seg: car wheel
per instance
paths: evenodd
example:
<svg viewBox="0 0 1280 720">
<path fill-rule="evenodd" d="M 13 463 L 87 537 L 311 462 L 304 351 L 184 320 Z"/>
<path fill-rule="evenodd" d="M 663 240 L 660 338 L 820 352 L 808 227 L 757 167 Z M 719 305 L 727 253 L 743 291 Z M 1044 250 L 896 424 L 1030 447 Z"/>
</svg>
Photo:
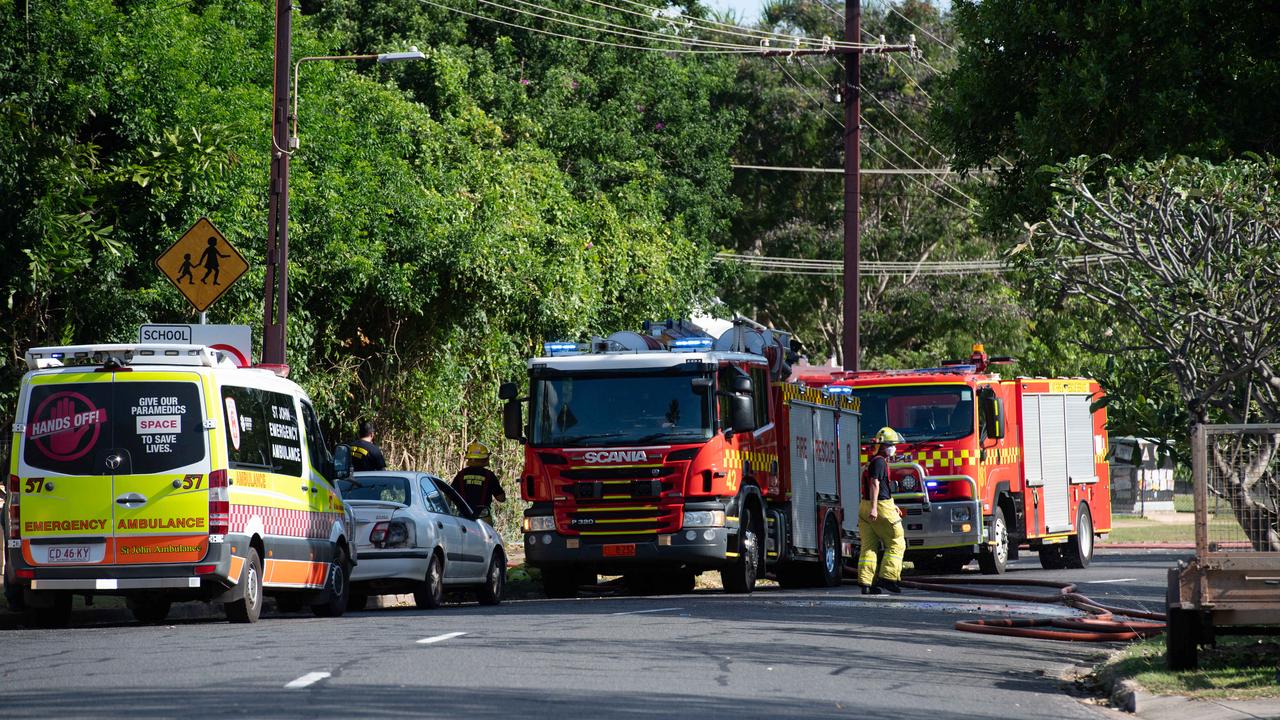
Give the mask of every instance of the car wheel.
<svg viewBox="0 0 1280 720">
<path fill-rule="evenodd" d="M 338 546 L 335 550 L 334 562 L 330 564 L 328 583 L 328 595 L 325 601 L 311 606 L 313 614 L 318 617 L 339 617 L 345 612 L 349 601 L 351 564 L 345 546 Z"/>
<path fill-rule="evenodd" d="M 129 609 L 134 617 L 139 623 L 148 624 L 154 624 L 162 622 L 167 618 L 171 608 L 171 602 L 168 598 L 148 596 L 129 597 L 126 602 Z"/>
<path fill-rule="evenodd" d="M 477 600 L 482 605 L 496 605 L 501 602 L 505 586 L 506 570 L 506 558 L 501 549 L 495 549 L 486 576 L 485 584 L 477 591 Z"/>
<path fill-rule="evenodd" d="M 439 555 L 435 554 L 431 558 L 425 578 L 413 593 L 417 607 L 424 609 L 434 609 L 440 607 L 443 603 L 444 596 L 443 575 L 443 566 Z"/>
<path fill-rule="evenodd" d="M 990 545 L 984 545 L 978 556 L 979 564 L 982 574 L 999 575 L 1005 572 L 1009 558 L 1009 536 L 1007 523 L 1003 507 L 997 506 L 992 518 L 991 538 L 995 541 Z"/>
<path fill-rule="evenodd" d="M 243 596 L 240 600 L 224 603 L 224 611 L 229 621 L 236 623 L 255 623 L 259 619 L 264 601 L 263 590 L 262 564 L 257 549 L 250 547 L 240 580 L 243 587 Z"/>
</svg>

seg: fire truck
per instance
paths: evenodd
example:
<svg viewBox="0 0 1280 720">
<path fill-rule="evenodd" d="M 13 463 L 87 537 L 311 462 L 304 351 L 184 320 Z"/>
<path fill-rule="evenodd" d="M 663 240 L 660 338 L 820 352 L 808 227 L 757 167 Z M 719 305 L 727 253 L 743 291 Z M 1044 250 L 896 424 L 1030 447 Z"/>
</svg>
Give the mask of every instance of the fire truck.
<svg viewBox="0 0 1280 720">
<path fill-rule="evenodd" d="M 642 332 L 620 332 L 586 342 L 546 342 L 543 356 L 528 360 L 528 395 L 520 398 L 517 383 L 502 384 L 505 435 L 526 444 L 520 486 L 522 498 L 531 503 L 523 518 L 526 563 L 540 570 L 545 591 L 551 597 L 571 597 L 601 574 L 620 575 L 637 591 L 680 592 L 691 590 L 699 572 L 719 571 L 726 591 L 746 594 L 766 574 L 789 586 L 831 586 L 839 584 L 857 521 L 860 427 L 857 398 L 787 381 L 794 358 L 789 335 L 740 318 L 716 339 L 683 320 L 646 325 Z"/>
<path fill-rule="evenodd" d="M 1010 358 L 989 358 L 981 344 L 975 344 L 970 359 L 928 369 L 848 372 L 803 368 L 794 379 L 848 394 L 861 402 L 864 449 L 878 428 L 889 425 L 905 437 L 890 465 L 895 501 L 905 511 L 906 557 L 918 569 L 941 573 L 958 571 L 976 557 L 984 574 L 1001 574 L 1023 547 L 1037 552 L 1044 569 L 1085 568 L 1092 558 L 1095 537 L 1111 530 L 1111 514 L 1105 409 L 1099 384 L 1091 379 L 1014 377 L 1009 380 L 987 370 L 990 364 L 1013 362 Z"/>
</svg>

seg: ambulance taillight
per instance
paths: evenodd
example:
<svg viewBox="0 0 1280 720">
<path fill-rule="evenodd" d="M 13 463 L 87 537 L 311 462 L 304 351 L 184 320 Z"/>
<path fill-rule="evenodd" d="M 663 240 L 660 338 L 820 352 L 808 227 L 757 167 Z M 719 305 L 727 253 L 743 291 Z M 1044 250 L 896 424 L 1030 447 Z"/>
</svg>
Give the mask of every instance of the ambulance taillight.
<svg viewBox="0 0 1280 720">
<path fill-rule="evenodd" d="M 226 470 L 215 470 L 209 474 L 209 533 L 216 535 L 225 535 L 229 533 L 229 508 L 228 475 Z"/>
<path fill-rule="evenodd" d="M 19 506 L 20 494 L 18 490 L 20 479 L 14 475 L 9 475 L 9 489 L 7 502 L 9 516 L 8 519 L 8 540 L 19 540 L 21 535 L 20 532 L 20 513 Z"/>
</svg>

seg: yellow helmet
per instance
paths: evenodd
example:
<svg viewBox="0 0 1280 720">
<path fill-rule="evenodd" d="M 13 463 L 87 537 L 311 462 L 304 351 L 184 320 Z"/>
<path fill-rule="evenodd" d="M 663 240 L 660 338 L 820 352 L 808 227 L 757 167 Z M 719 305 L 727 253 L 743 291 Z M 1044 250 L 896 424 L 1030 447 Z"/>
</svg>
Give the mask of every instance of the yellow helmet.
<svg viewBox="0 0 1280 720">
<path fill-rule="evenodd" d="M 900 434 L 891 427 L 886 426 L 881 428 L 876 435 L 875 439 L 878 444 L 896 444 L 902 442 L 902 438 Z"/>
<path fill-rule="evenodd" d="M 490 450 L 486 444 L 476 441 L 472 441 L 468 446 L 466 450 L 465 458 L 469 460 L 488 460 L 490 457 Z"/>
</svg>

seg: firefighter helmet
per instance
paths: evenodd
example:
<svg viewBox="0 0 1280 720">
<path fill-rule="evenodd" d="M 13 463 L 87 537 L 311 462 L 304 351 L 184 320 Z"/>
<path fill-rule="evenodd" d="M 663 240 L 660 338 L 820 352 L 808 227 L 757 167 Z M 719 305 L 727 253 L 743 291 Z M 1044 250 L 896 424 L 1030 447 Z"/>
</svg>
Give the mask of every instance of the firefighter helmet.
<svg viewBox="0 0 1280 720">
<path fill-rule="evenodd" d="M 886 426 L 881 428 L 875 437 L 876 442 L 881 445 L 890 444 L 896 444 L 902 442 L 902 438 L 900 434 L 891 427 Z"/>
<path fill-rule="evenodd" d="M 467 446 L 465 457 L 468 460 L 488 460 L 490 456 L 490 451 L 487 445 L 481 442 L 473 441 Z"/>
</svg>

